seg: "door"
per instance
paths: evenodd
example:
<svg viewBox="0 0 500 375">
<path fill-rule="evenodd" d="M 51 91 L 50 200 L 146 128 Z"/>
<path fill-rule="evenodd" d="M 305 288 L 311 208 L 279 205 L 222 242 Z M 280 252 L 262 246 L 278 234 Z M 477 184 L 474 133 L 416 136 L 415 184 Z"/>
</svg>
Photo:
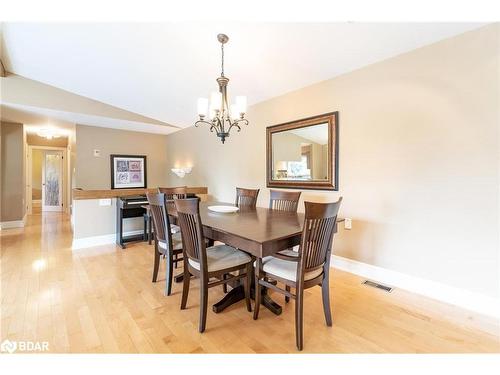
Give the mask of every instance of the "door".
<svg viewBox="0 0 500 375">
<path fill-rule="evenodd" d="M 62 191 L 63 187 L 62 181 L 63 169 L 63 151 L 49 150 L 45 151 L 42 166 L 42 211 L 62 211 L 63 203 Z"/>
</svg>

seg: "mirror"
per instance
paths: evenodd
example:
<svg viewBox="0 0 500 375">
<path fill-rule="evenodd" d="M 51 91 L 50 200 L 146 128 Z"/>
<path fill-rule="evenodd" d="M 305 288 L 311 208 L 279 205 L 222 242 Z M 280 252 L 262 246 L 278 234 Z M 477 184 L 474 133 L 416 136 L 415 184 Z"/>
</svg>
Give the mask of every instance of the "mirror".
<svg viewBox="0 0 500 375">
<path fill-rule="evenodd" d="M 267 132 L 267 187 L 338 190 L 338 112 L 327 114 L 268 127 Z"/>
</svg>

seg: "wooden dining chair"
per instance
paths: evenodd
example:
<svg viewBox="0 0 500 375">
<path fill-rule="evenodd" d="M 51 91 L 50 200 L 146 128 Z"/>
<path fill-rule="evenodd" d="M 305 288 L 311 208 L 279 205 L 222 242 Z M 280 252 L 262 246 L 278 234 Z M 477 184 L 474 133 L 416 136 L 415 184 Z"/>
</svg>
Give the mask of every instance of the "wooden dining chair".
<svg viewBox="0 0 500 375">
<path fill-rule="evenodd" d="M 158 192 L 165 194 L 165 198 L 167 207 L 167 211 L 172 208 L 175 209 L 175 206 L 173 202 L 174 199 L 186 199 L 188 195 L 187 194 L 187 186 L 182 186 L 178 187 L 158 187 Z M 175 224 L 176 219 L 174 217 L 170 217 L 172 232 L 176 232 L 180 231 L 179 227 Z M 175 262 L 175 269 L 178 265 L 178 262 Z M 177 259 L 178 255 L 174 255 L 174 259 Z M 174 223 L 171 221 L 174 220 Z"/>
<path fill-rule="evenodd" d="M 187 186 L 183 186 L 181 187 L 168 187 L 166 188 L 162 187 L 158 187 L 158 192 L 161 193 L 165 194 L 165 197 L 167 201 L 169 201 L 175 199 L 183 199 L 187 198 Z"/>
<path fill-rule="evenodd" d="M 301 194 L 301 192 L 294 192 L 278 190 L 270 190 L 270 194 L 269 209 L 282 211 L 293 212 L 297 212 L 298 205 Z"/>
<path fill-rule="evenodd" d="M 244 287 L 247 310 L 251 313 L 250 290 L 253 258 L 244 252 L 227 245 L 215 245 L 207 248 L 204 239 L 202 222 L 199 211 L 199 198 L 191 198 L 189 199 L 175 200 L 179 224 L 181 229 L 183 244 L 184 271 L 181 310 L 186 308 L 190 284 L 190 273 L 200 279 L 200 309 L 199 332 L 204 332 L 206 324 L 208 296 L 208 288 L 226 284 L 235 280 L 244 279 Z M 240 271 L 238 275 L 230 275 L 227 279 L 223 276 L 233 271 Z M 216 281 L 209 281 L 215 277 Z"/>
<path fill-rule="evenodd" d="M 260 189 L 249 189 L 236 187 L 236 194 L 235 205 L 239 207 L 248 207 L 252 208 L 256 207 L 257 198 L 259 193 Z"/>
<path fill-rule="evenodd" d="M 269 209 L 290 212 L 297 212 L 298 205 L 301 194 L 301 192 L 294 192 L 278 190 L 270 190 L 270 194 Z M 296 256 L 299 254 L 291 248 L 280 252 L 282 254 L 290 256 Z M 288 303 L 290 299 L 288 296 L 285 296 L 285 302 Z M 290 286 L 286 285 L 286 291 L 290 292 Z"/>
<path fill-rule="evenodd" d="M 169 216 L 167 210 L 165 194 L 161 193 L 149 194 L 148 192 L 147 197 L 150 208 L 150 213 L 153 219 L 154 228 L 155 254 L 153 272 L 153 282 L 156 282 L 159 268 L 160 259 L 163 254 L 166 260 L 166 280 L 165 293 L 168 297 L 171 293 L 173 274 L 173 266 L 184 259 L 178 257 L 182 252 L 182 241 L 180 233 L 172 233 Z"/>
<path fill-rule="evenodd" d="M 261 301 L 261 287 L 269 288 L 296 300 L 295 309 L 296 343 L 298 349 L 303 350 L 303 300 L 304 290 L 318 285 L 322 286 L 322 296 L 324 313 L 327 326 L 332 326 L 332 321 L 329 294 L 329 268 L 331 249 L 336 224 L 337 216 L 342 199 L 341 197 L 336 203 L 319 203 L 305 202 L 305 217 L 300 246 L 298 256 L 289 256 L 277 254 L 264 260 L 258 258 L 256 262 L 255 279 L 255 300 L 254 319 L 258 319 L 259 309 Z M 275 280 L 295 289 L 295 294 L 280 288 L 267 280 L 269 279 Z"/>
</svg>

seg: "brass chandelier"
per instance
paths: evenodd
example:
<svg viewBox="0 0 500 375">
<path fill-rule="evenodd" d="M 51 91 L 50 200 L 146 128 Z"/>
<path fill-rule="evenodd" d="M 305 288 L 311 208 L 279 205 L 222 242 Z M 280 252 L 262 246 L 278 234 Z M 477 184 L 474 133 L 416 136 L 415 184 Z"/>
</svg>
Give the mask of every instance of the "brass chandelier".
<svg viewBox="0 0 500 375">
<path fill-rule="evenodd" d="M 227 96 L 227 87 L 229 80 L 224 74 L 224 45 L 229 39 L 227 35 L 218 33 L 217 38 L 221 45 L 221 76 L 216 79 L 219 86 L 219 92 L 211 92 L 210 101 L 206 98 L 199 98 L 197 103 L 199 120 L 194 123 L 196 127 L 201 124 L 205 124 L 210 125 L 210 131 L 215 132 L 224 144 L 226 138 L 229 137 L 231 129 L 236 128 L 238 132 L 241 131 L 240 124 L 248 125 L 248 120 L 244 118 L 246 112 L 247 100 L 245 96 L 236 96 L 235 103 L 229 107 Z"/>
</svg>

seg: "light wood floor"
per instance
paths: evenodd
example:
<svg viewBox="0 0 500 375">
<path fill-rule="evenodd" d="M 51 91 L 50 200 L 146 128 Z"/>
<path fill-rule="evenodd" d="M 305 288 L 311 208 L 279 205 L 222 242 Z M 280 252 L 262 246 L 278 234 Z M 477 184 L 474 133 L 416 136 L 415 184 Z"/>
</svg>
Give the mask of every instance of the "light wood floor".
<svg viewBox="0 0 500 375">
<path fill-rule="evenodd" d="M 163 297 L 163 279 L 155 284 L 151 283 L 152 247 L 144 243 L 133 244 L 122 250 L 112 245 L 71 252 L 71 235 L 69 217 L 60 213 L 30 215 L 26 229 L 1 230 L 1 339 L 41 341 L 48 341 L 52 352 L 200 353 L 205 352 L 246 353 L 295 352 L 293 301 L 285 306 L 282 296 L 275 295 L 276 300 L 283 304 L 285 312 L 279 317 L 262 308 L 259 320 L 254 322 L 241 301 L 219 315 L 209 310 L 206 333 L 198 334 L 198 289 L 192 288 L 186 311 L 179 310 L 181 285 L 175 283 L 172 297 Z M 319 288 L 310 289 L 305 296 L 305 352 L 359 353 L 488 352 L 500 352 L 498 323 L 463 310 L 399 290 L 390 294 L 362 285 L 360 277 L 333 269 L 331 284 L 334 323 L 332 328 L 325 327 Z M 223 296 L 222 288 L 211 288 L 208 302 L 215 302 Z"/>
</svg>

